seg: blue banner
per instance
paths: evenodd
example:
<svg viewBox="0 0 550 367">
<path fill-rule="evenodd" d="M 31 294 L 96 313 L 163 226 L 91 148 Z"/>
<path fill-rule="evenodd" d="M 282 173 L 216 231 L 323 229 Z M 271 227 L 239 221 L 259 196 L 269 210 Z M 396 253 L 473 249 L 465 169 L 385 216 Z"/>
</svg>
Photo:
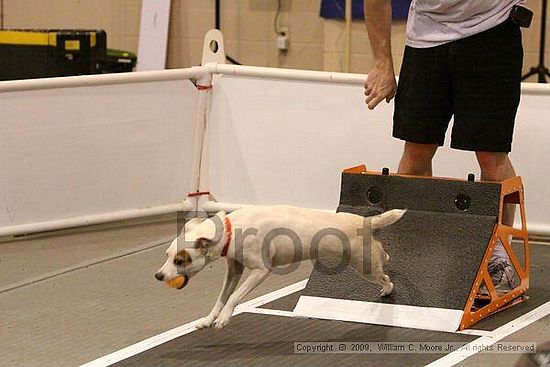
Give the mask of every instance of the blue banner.
<svg viewBox="0 0 550 367">
<path fill-rule="evenodd" d="M 320 16 L 324 18 L 333 19 L 343 19 L 345 16 L 345 0 L 322 0 L 321 7 Z M 392 0 L 392 15 L 393 19 L 406 19 L 408 15 L 408 12 L 411 0 Z M 363 0 L 352 0 L 352 15 L 354 19 L 361 19 L 364 17 L 363 4 Z"/>
</svg>

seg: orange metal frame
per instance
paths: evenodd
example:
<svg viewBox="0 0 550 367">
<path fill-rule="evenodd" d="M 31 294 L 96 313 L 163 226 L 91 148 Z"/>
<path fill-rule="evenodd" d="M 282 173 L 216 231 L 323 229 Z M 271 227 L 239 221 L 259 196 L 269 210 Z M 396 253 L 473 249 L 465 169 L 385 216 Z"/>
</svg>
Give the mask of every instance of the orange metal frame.
<svg viewBox="0 0 550 367">
<path fill-rule="evenodd" d="M 484 318 L 510 306 L 526 299 L 524 295 L 529 287 L 529 279 L 530 253 L 524 203 L 524 191 L 521 177 L 517 176 L 501 182 L 500 204 L 498 221 L 494 229 L 465 305 L 463 317 L 460 324 L 459 330 L 464 330 Z M 497 294 L 495 287 L 488 272 L 488 264 L 495 247 L 498 241 L 502 243 L 518 276 L 520 282 L 515 288 L 504 294 Z M 506 204 L 518 204 L 521 217 L 521 230 L 503 224 L 503 209 Z M 522 263 L 512 249 L 510 237 L 524 241 L 524 259 Z M 343 170 L 344 173 L 364 174 L 368 172 L 365 164 Z M 479 291 L 484 282 L 489 296 L 479 296 Z M 475 301 L 482 301 L 483 305 L 479 307 Z M 448 178 L 437 178 L 444 180 L 455 180 Z"/>
<path fill-rule="evenodd" d="M 466 329 L 482 319 L 501 310 L 526 299 L 524 295 L 529 287 L 529 280 L 530 254 L 524 204 L 524 191 L 521 177 L 515 177 L 501 182 L 501 193 L 498 223 L 496 225 L 475 279 L 465 306 L 464 313 L 459 330 Z M 496 244 L 500 241 L 503 245 L 520 281 L 518 285 L 507 293 L 498 295 L 488 273 L 488 263 Z M 521 229 L 516 229 L 507 225 L 503 224 L 503 210 L 506 204 L 519 204 L 521 219 Z M 516 255 L 511 245 L 510 237 L 523 240 L 524 244 L 524 259 L 522 264 Z M 489 296 L 479 296 L 479 288 L 485 283 Z M 484 300 L 484 305 L 477 308 L 475 304 L 476 300 Z"/>
</svg>

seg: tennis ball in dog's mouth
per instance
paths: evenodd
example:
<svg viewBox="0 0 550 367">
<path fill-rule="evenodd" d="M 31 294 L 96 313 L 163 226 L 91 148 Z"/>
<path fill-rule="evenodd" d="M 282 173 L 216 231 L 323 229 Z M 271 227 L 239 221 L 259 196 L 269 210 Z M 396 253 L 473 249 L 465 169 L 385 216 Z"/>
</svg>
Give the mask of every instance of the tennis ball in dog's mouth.
<svg viewBox="0 0 550 367">
<path fill-rule="evenodd" d="M 169 287 L 174 288 L 180 289 L 184 287 L 187 283 L 188 281 L 188 277 L 184 275 L 180 275 L 168 281 L 166 281 L 166 283 Z"/>
</svg>

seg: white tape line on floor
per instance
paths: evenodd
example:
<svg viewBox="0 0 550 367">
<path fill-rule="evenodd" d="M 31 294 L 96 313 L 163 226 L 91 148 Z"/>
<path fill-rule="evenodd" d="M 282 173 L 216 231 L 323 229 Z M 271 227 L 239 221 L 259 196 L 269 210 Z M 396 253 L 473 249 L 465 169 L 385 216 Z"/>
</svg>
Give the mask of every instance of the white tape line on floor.
<svg viewBox="0 0 550 367">
<path fill-rule="evenodd" d="M 489 346 L 494 344 L 506 337 L 516 332 L 533 323 L 550 314 L 550 302 L 548 302 L 496 329 L 489 334 L 479 338 L 469 343 L 466 347 L 451 353 L 425 366 L 428 367 L 446 367 L 453 366 L 478 353 L 482 350 L 484 346 Z"/>
</svg>

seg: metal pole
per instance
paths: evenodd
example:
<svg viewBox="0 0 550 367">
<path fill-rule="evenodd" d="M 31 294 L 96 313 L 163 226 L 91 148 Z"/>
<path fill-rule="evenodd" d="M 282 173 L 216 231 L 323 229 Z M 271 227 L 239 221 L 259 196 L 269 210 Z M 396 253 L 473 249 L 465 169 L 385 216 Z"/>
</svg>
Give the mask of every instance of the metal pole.
<svg viewBox="0 0 550 367">
<path fill-rule="evenodd" d="M 352 19 L 352 0 L 346 0 L 345 5 L 345 27 L 346 31 L 344 56 L 345 61 L 344 66 L 344 72 L 350 72 L 351 64 L 351 41 Z"/>
<path fill-rule="evenodd" d="M 540 40 L 539 63 L 539 67 L 540 69 L 538 75 L 538 83 L 546 83 L 546 75 L 544 75 L 548 72 L 547 68 L 545 73 L 544 61 L 545 55 L 545 37 L 546 29 L 547 7 L 547 0 L 542 0 L 542 8 L 541 31 Z"/>
<path fill-rule="evenodd" d="M 544 65 L 545 53 L 546 24 L 547 10 L 547 0 L 542 0 L 542 7 L 540 35 L 539 56 L 539 64 L 535 67 L 531 67 L 529 72 L 522 77 L 522 81 L 534 75 L 538 75 L 538 83 L 546 83 L 546 77 L 550 77 L 550 72 L 548 68 Z"/>
<path fill-rule="evenodd" d="M 220 20 L 220 0 L 216 0 L 215 3 L 215 28 L 219 30 L 221 29 Z"/>
<path fill-rule="evenodd" d="M 219 30 L 221 30 L 221 0 L 215 0 L 215 28 Z M 241 64 L 230 56 L 226 54 L 226 59 L 232 63 L 236 65 L 241 65 Z"/>
</svg>

